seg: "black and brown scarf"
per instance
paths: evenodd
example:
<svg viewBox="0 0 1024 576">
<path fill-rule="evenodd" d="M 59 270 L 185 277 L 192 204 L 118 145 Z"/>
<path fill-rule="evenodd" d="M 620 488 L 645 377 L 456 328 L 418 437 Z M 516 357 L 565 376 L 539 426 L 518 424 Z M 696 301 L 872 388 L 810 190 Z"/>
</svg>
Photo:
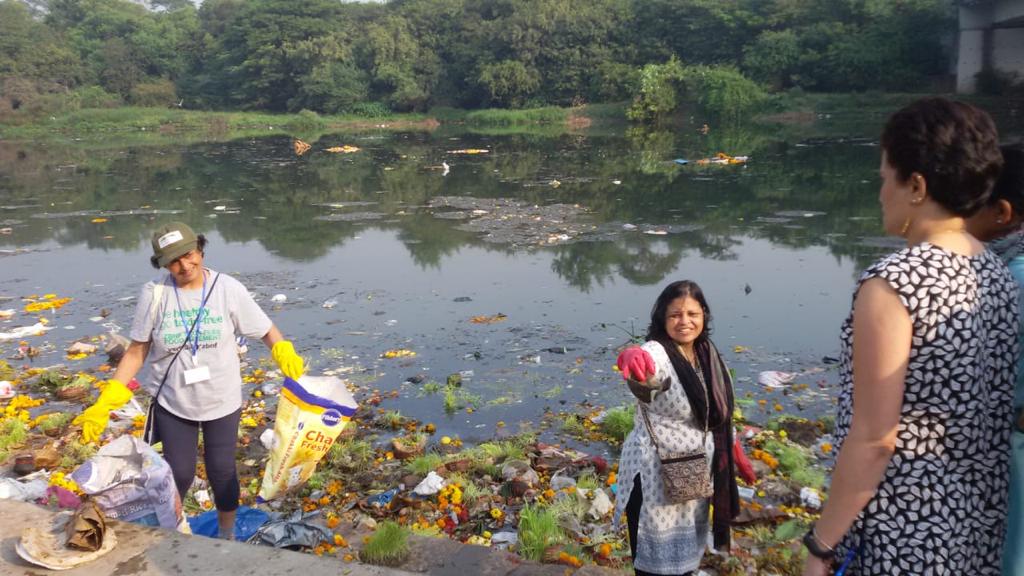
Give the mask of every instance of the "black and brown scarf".
<svg viewBox="0 0 1024 576">
<path fill-rule="evenodd" d="M 704 381 L 708 384 L 709 407 L 706 401 L 704 389 L 693 368 L 683 356 L 675 342 L 666 339 L 659 342 L 666 351 L 686 394 L 698 426 L 703 429 L 706 413 L 708 417 L 708 429 L 713 435 L 715 451 L 712 460 L 712 477 L 714 490 L 711 502 L 714 511 L 712 525 L 713 542 L 716 549 L 728 551 L 731 545 L 731 522 L 739 512 L 739 499 L 732 448 L 734 439 L 732 416 L 734 408 L 734 396 L 731 376 L 713 343 L 707 339 L 695 344 L 694 348 Z"/>
</svg>

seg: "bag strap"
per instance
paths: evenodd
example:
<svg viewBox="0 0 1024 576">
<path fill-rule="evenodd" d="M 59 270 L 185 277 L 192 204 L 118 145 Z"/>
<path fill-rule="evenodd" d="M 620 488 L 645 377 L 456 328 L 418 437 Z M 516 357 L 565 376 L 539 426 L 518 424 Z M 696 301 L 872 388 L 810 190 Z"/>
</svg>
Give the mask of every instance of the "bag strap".
<svg viewBox="0 0 1024 576">
<path fill-rule="evenodd" d="M 704 429 L 704 443 L 706 444 L 708 429 L 708 422 L 710 409 L 707 385 L 702 374 L 699 366 L 694 369 L 704 392 L 705 398 L 706 413 Z M 661 458 L 659 446 L 647 413 L 647 407 L 641 402 L 640 409 L 650 438 L 658 454 L 659 458 Z"/>
<path fill-rule="evenodd" d="M 152 319 L 155 328 L 158 319 L 159 321 L 158 312 L 159 302 L 161 302 L 163 297 L 163 293 L 166 283 L 166 278 L 161 278 L 160 282 L 154 285 L 149 311 L 149 315 Z"/>
<path fill-rule="evenodd" d="M 169 363 L 167 368 L 155 395 L 153 401 L 157 402 L 169 375 L 171 367 L 185 347 L 185 343 L 177 350 Z M 200 309 L 204 307 L 212 294 L 220 275 L 219 271 L 211 284 L 210 288 L 200 305 Z M 199 315 L 197 314 L 186 334 L 184 342 L 188 342 L 199 320 Z M 162 283 L 161 286 L 161 296 L 162 294 Z M 154 296 L 157 294 L 154 289 Z"/>
<path fill-rule="evenodd" d="M 640 409 L 648 431 L 649 432 L 649 436 L 653 444 L 660 460 L 661 457 L 660 452 L 660 448 L 658 444 L 649 419 L 646 406 L 641 403 Z"/>
</svg>

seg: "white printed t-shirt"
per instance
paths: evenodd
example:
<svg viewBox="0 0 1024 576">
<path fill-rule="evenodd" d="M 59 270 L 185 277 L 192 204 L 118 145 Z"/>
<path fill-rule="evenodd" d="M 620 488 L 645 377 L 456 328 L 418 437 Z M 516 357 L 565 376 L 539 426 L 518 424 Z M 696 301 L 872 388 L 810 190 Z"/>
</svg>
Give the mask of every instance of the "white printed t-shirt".
<svg viewBox="0 0 1024 576">
<path fill-rule="evenodd" d="M 240 408 L 242 403 L 240 363 L 236 347 L 236 335 L 242 335 L 254 339 L 262 338 L 272 328 L 272 322 L 240 282 L 226 274 L 220 274 L 208 297 L 198 329 L 199 337 L 197 356 L 192 354 L 195 331 L 187 345 L 183 343 L 185 336 L 195 319 L 201 303 L 202 289 L 176 289 L 169 273 L 165 272 L 142 288 L 129 336 L 134 341 L 151 343 L 148 358 L 148 369 L 139 377 L 140 384 L 154 397 L 166 371 L 170 372 L 157 402 L 171 413 L 188 420 L 207 421 L 223 417 Z M 205 381 L 186 384 L 185 371 L 200 366 L 207 366 L 211 377 Z M 209 290 L 218 273 L 206 268 L 206 283 Z M 171 365 L 170 360 L 183 344 L 185 347 Z M 154 291 L 161 293 L 154 306 Z"/>
</svg>

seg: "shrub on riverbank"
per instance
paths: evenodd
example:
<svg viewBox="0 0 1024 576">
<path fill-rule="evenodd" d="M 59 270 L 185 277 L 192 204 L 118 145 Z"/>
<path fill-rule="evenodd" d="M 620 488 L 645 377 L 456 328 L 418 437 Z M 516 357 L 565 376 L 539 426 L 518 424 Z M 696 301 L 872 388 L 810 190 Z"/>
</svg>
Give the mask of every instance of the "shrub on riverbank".
<svg viewBox="0 0 1024 576">
<path fill-rule="evenodd" d="M 757 83 L 744 76 L 735 68 L 728 66 L 708 66 L 702 65 L 686 66 L 674 57 L 664 64 L 650 64 L 643 67 L 635 97 L 627 112 L 627 117 L 633 121 L 647 123 L 659 123 L 674 113 L 683 104 L 688 102 L 698 105 L 709 118 L 735 122 L 747 116 L 768 99 L 767 92 Z"/>
<path fill-rule="evenodd" d="M 521 109 L 488 109 L 468 111 L 442 107 L 431 109 L 430 114 L 442 122 L 456 122 L 474 126 L 506 126 L 536 124 L 565 124 L 572 109 L 549 106 L 548 107 Z"/>
</svg>

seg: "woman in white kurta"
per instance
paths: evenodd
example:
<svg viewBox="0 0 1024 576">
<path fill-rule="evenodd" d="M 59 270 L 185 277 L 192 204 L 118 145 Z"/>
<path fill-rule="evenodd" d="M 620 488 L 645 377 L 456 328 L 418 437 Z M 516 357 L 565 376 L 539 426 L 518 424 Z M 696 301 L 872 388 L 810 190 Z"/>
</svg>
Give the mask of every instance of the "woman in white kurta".
<svg viewBox="0 0 1024 576">
<path fill-rule="evenodd" d="M 699 567 L 710 531 L 709 516 L 710 497 L 674 504 L 667 501 L 664 494 L 658 453 L 689 453 L 702 448 L 708 457 L 708 476 L 714 478 L 716 511 L 720 500 L 724 538 L 720 538 L 722 530 L 716 530 L 716 546 L 728 548 L 728 524 L 736 503 L 735 482 L 733 478 L 731 413 L 733 400 L 728 371 L 707 335 L 710 311 L 699 287 L 694 282 L 682 281 L 671 284 L 664 290 L 654 306 L 646 343 L 641 347 L 628 348 L 619 358 L 619 367 L 639 401 L 633 429 L 624 442 L 619 466 L 615 521 L 617 526 L 625 513 L 629 529 L 634 568 L 637 574 L 675 575 L 695 572 Z M 643 415 L 645 409 L 658 445 L 656 450 Z"/>
</svg>

